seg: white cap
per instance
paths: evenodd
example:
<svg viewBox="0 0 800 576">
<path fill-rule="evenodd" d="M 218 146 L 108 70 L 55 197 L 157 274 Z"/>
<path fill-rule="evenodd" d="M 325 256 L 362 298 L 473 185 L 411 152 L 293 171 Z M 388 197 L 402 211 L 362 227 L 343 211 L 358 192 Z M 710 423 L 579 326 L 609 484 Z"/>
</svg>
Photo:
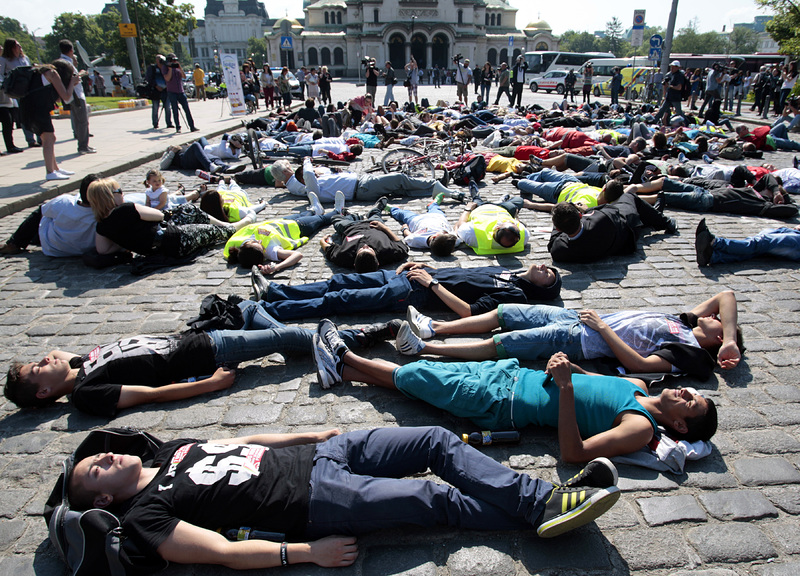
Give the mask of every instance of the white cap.
<svg viewBox="0 0 800 576">
<path fill-rule="evenodd" d="M 681 64 L 680 63 L 678 60 L 675 60 L 670 63 L 670 66 L 673 66 L 680 67 Z"/>
</svg>

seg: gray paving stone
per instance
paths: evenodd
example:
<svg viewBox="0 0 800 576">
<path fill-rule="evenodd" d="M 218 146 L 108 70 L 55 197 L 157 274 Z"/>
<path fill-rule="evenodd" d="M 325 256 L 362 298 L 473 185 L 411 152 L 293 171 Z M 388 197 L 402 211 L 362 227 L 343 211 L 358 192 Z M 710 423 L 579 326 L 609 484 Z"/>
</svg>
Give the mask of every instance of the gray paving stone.
<svg viewBox="0 0 800 576">
<path fill-rule="evenodd" d="M 670 572 L 670 576 L 738 576 L 737 572 L 733 570 L 721 569 L 710 569 L 708 570 L 681 570 L 673 572 Z"/>
<path fill-rule="evenodd" d="M 611 538 L 612 543 L 631 571 L 662 570 L 680 567 L 692 567 L 698 564 L 696 557 L 682 539 L 680 531 L 670 528 L 659 527 L 646 530 L 637 529 L 617 531 Z"/>
<path fill-rule="evenodd" d="M 425 548 L 402 546 L 371 546 L 368 550 L 368 555 L 361 567 L 364 574 L 389 574 L 393 576 L 437 576 L 436 562 L 430 550 Z"/>
<path fill-rule="evenodd" d="M 656 526 L 678 522 L 698 522 L 705 521 L 707 517 L 705 513 L 692 495 L 680 495 L 678 496 L 643 498 L 637 500 L 646 522 L 651 526 Z"/>
<path fill-rule="evenodd" d="M 800 562 L 788 562 L 786 563 L 776 563 L 758 566 L 754 566 L 754 572 L 760 576 L 795 576 L 800 573 Z"/>
<path fill-rule="evenodd" d="M 767 496 L 771 502 L 789 514 L 800 515 L 800 486 L 791 485 L 783 487 L 768 487 L 762 488 L 762 492 Z"/>
<path fill-rule="evenodd" d="M 782 430 L 761 430 L 744 432 L 735 436 L 736 440 L 740 443 L 746 452 L 753 452 L 767 454 L 780 454 L 800 451 L 800 442 Z"/>
<path fill-rule="evenodd" d="M 605 538 L 590 526 L 571 532 L 569 536 L 546 540 L 540 539 L 533 534 L 521 538 L 520 547 L 522 552 L 520 558 L 526 573 L 534 574 L 547 569 L 554 570 L 558 573 L 564 573 L 567 569 L 572 571 L 607 570 L 612 568 L 611 560 L 604 544 Z"/>
<path fill-rule="evenodd" d="M 785 459 L 776 457 L 768 458 L 743 458 L 736 460 L 733 464 L 734 471 L 742 483 L 747 486 L 760 485 L 768 485 L 792 483 L 800 483 L 800 472 Z"/>
<path fill-rule="evenodd" d="M 700 502 L 713 517 L 722 520 L 749 520 L 767 517 L 774 517 L 778 515 L 778 510 L 767 499 L 764 495 L 757 491 L 751 490 L 738 490 L 734 491 L 723 491 L 702 493 L 698 495 Z"/>
<path fill-rule="evenodd" d="M 766 532 L 772 537 L 773 542 L 776 542 L 779 549 L 788 554 L 800 554 L 800 528 L 796 518 L 784 521 L 780 521 L 769 523 L 765 525 Z"/>
<path fill-rule="evenodd" d="M 447 566 L 452 576 L 515 576 L 516 568 L 508 547 L 506 543 L 495 543 L 492 547 L 486 546 L 459 546 L 448 555 Z"/>
<path fill-rule="evenodd" d="M 765 559 L 775 556 L 776 552 L 770 541 L 760 529 L 755 525 L 743 523 L 726 523 L 720 524 L 714 523 L 690 529 L 687 534 L 688 541 L 697 551 L 703 561 L 707 563 L 729 563 L 746 562 L 761 559 Z"/>
<path fill-rule="evenodd" d="M 25 503 L 29 501 L 33 494 L 29 490 L 15 489 L 7 489 L 0 491 L 0 517 L 7 518 L 13 518 L 23 507 Z M 1 525 L 5 522 L 0 522 Z"/>
<path fill-rule="evenodd" d="M 282 408 L 277 405 L 270 405 L 266 406 L 236 406 L 231 408 L 225 415 L 222 420 L 222 424 L 226 426 L 235 426 L 259 424 L 270 424 L 276 422 L 280 416 Z"/>
</svg>

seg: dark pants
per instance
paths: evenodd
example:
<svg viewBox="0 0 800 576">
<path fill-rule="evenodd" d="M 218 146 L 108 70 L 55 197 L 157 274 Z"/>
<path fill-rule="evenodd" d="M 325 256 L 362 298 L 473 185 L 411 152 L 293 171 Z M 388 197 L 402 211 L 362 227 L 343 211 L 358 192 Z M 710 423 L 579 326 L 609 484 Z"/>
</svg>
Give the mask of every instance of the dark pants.
<svg viewBox="0 0 800 576">
<path fill-rule="evenodd" d="M 42 208 L 41 205 L 36 209 L 27 217 L 23 221 L 9 239 L 8 242 L 21 249 L 25 249 L 30 244 L 41 246 L 39 238 L 38 229 L 42 216 Z"/>
<path fill-rule="evenodd" d="M 509 84 L 504 86 L 499 86 L 498 89 L 496 98 L 495 105 L 498 105 L 501 95 L 505 93 L 509 101 L 509 105 L 511 105 L 513 101 L 510 92 Z"/>
<path fill-rule="evenodd" d="M 12 112 L 13 108 L 0 107 L 0 124 L 2 124 L 2 134 L 7 152 L 15 148 L 13 140 L 13 117 Z"/>
<path fill-rule="evenodd" d="M 157 128 L 159 115 L 159 104 L 163 107 L 166 125 L 169 129 L 173 127 L 172 120 L 172 113 L 168 105 L 167 94 L 166 90 L 156 91 L 152 101 L 152 124 L 154 128 Z"/>
<path fill-rule="evenodd" d="M 521 105 L 522 94 L 524 87 L 524 83 L 518 83 L 514 82 L 512 88 L 512 92 L 510 105 L 519 108 Z"/>
<path fill-rule="evenodd" d="M 184 93 L 168 92 L 168 101 L 171 108 L 176 129 L 180 129 L 180 114 L 178 106 L 180 105 L 183 109 L 186 117 L 186 120 L 191 130 L 195 130 L 194 122 L 189 108 L 188 101 Z"/>
</svg>

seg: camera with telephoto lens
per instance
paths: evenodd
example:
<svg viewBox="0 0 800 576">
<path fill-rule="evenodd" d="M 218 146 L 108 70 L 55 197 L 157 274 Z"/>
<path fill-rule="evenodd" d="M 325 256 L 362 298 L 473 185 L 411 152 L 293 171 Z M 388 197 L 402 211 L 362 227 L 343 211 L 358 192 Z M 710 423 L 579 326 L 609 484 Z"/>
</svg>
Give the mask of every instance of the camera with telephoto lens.
<svg viewBox="0 0 800 576">
<path fill-rule="evenodd" d="M 463 57 L 461 53 L 457 53 L 452 59 L 453 63 L 458 64 Z"/>
<path fill-rule="evenodd" d="M 366 68 L 374 68 L 375 66 L 375 60 L 369 56 L 365 56 L 361 61 L 361 65 Z"/>
<path fill-rule="evenodd" d="M 177 58 L 174 54 L 171 54 L 166 57 L 166 64 L 167 66 L 172 68 L 176 68 L 180 67 L 180 63 Z"/>
</svg>

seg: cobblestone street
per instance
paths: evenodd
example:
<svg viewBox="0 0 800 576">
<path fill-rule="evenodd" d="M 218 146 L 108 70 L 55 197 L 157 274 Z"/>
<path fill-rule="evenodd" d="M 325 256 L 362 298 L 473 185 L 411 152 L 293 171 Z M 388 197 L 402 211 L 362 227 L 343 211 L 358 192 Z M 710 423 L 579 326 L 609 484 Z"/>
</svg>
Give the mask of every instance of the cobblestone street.
<svg viewBox="0 0 800 576">
<path fill-rule="evenodd" d="M 695 263 L 694 230 L 703 215 L 671 210 L 679 225 L 679 235 L 648 234 L 635 254 L 593 264 L 557 265 L 564 278 L 561 306 L 577 309 L 593 308 L 601 313 L 632 308 L 682 312 L 726 288 L 736 292 L 746 348 L 742 363 L 730 372 L 717 369 L 709 381 L 682 380 L 715 400 L 721 420 L 711 456 L 687 464 L 685 474 L 678 475 L 619 465 L 621 500 L 597 522 L 556 540 L 539 540 L 534 533 L 471 532 L 442 529 L 380 532 L 360 540 L 361 553 L 354 566 L 336 571 L 340 575 L 493 576 L 532 574 L 604 574 L 738 576 L 792 576 L 800 574 L 800 411 L 800 272 L 795 262 L 761 259 L 700 269 Z M 19 411 L 3 399 L 0 418 L 0 574 L 20 576 L 59 576 L 67 572 L 50 544 L 41 511 L 64 460 L 90 429 L 109 426 L 143 428 L 161 439 L 230 437 L 264 431 L 283 432 L 339 428 L 344 431 L 381 426 L 441 425 L 459 434 L 476 430 L 474 425 L 395 392 L 353 383 L 323 391 L 317 384 L 310 357 L 286 358 L 276 354 L 240 367 L 233 388 L 188 400 L 124 410 L 112 421 L 83 415 L 64 401 L 46 409 Z M 99 271 L 84 267 L 78 259 L 48 259 L 39 249 L 0 260 L 0 363 L 5 371 L 12 360 L 34 361 L 56 348 L 81 354 L 98 345 L 132 334 L 168 334 L 183 331 L 206 294 L 250 296 L 249 271 L 225 264 L 221 247 L 202 255 L 194 264 L 135 278 L 125 265 Z M 555 430 L 525 429 L 519 446 L 485 448 L 487 454 L 515 469 L 549 480 L 568 479 L 578 468 L 560 462 Z M 439 259 L 411 250 L 412 259 L 442 266 L 472 267 L 495 263 L 515 269 L 537 262 L 552 263 L 546 248 L 551 215 L 523 210 L 520 218 L 534 234 L 529 251 L 492 260 L 459 249 L 453 258 Z M 304 256 L 299 265 L 275 275 L 279 282 L 302 283 L 325 279 L 341 270 L 326 263 L 319 248 L 320 233 L 300 249 Z M 784 224 L 778 220 L 709 213 L 707 223 L 713 233 L 739 239 Z M 269 200 L 263 219 L 300 211 L 306 204 L 274 189 L 247 187 L 250 198 Z M 140 191 L 144 174 L 155 160 L 117 175 L 124 191 Z M 392 315 L 355 316 L 343 310 L 332 319 L 344 328 L 392 319 Z M 164 575 L 234 574 L 227 569 L 203 566 L 171 566 Z M 508 179 L 494 186 L 487 177 L 481 188 L 486 201 L 517 192 Z M 389 341 L 366 352 L 370 356 L 407 364 Z M 0 235 L 4 241 L 30 211 L 0 218 Z M 195 175 L 166 172 L 168 188 L 197 186 Z M 281 569 L 280 573 L 313 575 L 333 572 L 310 564 Z M 765 153 L 765 160 L 783 168 L 792 165 L 791 153 Z M 383 152 L 370 149 L 352 169 L 363 172 Z M 425 210 L 425 199 L 399 199 L 392 202 L 419 212 Z M 444 208 L 453 223 L 461 212 L 450 200 Z M 387 216 L 387 224 L 399 235 L 400 225 Z M 313 329 L 316 320 L 299 324 Z"/>
</svg>

